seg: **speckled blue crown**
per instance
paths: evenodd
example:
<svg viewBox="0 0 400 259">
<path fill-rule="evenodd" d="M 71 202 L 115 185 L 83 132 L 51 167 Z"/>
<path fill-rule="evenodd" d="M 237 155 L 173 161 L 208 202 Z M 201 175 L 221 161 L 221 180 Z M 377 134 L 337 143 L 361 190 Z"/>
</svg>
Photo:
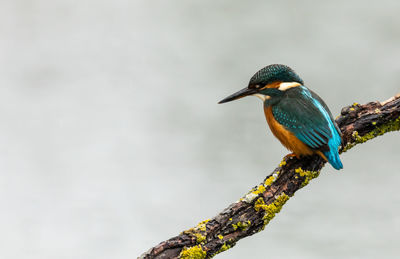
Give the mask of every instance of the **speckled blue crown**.
<svg viewBox="0 0 400 259">
<path fill-rule="evenodd" d="M 279 64 L 273 64 L 265 67 L 258 71 L 250 80 L 249 85 L 265 85 L 274 82 L 278 81 L 287 82 L 297 82 L 303 85 L 304 83 L 302 79 L 289 67 L 285 65 Z"/>
</svg>

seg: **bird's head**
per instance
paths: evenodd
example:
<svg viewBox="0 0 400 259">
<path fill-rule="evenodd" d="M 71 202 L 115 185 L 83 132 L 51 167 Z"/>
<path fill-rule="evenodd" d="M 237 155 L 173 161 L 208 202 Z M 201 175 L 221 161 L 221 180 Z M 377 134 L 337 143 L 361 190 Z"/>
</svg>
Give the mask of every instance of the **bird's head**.
<svg viewBox="0 0 400 259">
<path fill-rule="evenodd" d="M 261 69 L 251 78 L 249 83 L 247 87 L 223 99 L 218 103 L 224 103 L 239 99 L 243 97 L 252 95 L 258 97 L 264 101 L 277 97 L 281 96 L 283 92 L 291 88 L 303 85 L 304 83 L 302 79 L 289 67 L 285 65 L 279 64 L 272 64 Z"/>
</svg>

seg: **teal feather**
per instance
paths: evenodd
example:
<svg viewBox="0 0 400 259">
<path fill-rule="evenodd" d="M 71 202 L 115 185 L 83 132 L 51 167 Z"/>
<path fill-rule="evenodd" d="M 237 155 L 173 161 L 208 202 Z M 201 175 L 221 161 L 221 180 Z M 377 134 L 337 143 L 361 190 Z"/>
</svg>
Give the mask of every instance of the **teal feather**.
<svg viewBox="0 0 400 259">
<path fill-rule="evenodd" d="M 278 81 L 289 82 L 297 82 L 303 85 L 304 83 L 302 79 L 296 74 L 296 72 L 289 67 L 285 65 L 281 64 L 272 64 L 261 69 L 250 79 L 249 86 L 254 85 L 266 85 L 270 83 Z"/>
<path fill-rule="evenodd" d="M 312 92 L 304 86 L 300 86 L 285 91 L 278 102 L 272 106 L 272 112 L 275 119 L 288 130 L 294 134 L 301 141 L 312 149 L 321 151 L 327 157 L 328 161 L 334 168 L 339 169 L 343 167 L 339 157 L 338 151 L 341 141 L 340 131 L 335 123 L 330 111 L 326 105 L 319 96 Z"/>
</svg>

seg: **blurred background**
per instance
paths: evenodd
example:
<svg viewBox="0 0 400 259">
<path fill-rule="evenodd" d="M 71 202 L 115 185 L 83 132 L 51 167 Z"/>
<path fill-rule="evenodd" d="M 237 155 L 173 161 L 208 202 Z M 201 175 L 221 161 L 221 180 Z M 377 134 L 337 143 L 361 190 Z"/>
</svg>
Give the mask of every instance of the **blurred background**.
<svg viewBox="0 0 400 259">
<path fill-rule="evenodd" d="M 288 153 L 270 133 L 259 100 L 252 97 L 224 105 L 216 105 L 219 100 L 246 86 L 251 76 L 263 66 L 274 63 L 287 64 L 296 70 L 308 86 L 322 96 L 336 116 L 344 105 L 387 99 L 400 92 L 400 1 L 390 0 L 369 3 L 359 0 L 326 2 L 308 1 L 129 1 L 5 0 L 0 5 L 0 258 L 97 258 L 135 258 L 153 246 L 214 215 L 239 198 L 271 172 Z M 328 165 L 316 180 L 295 195 L 263 232 L 243 240 L 217 258 L 399 258 L 400 210 L 399 175 L 400 139 L 397 131 L 361 145 L 342 155 L 344 170 L 338 172 Z"/>
</svg>

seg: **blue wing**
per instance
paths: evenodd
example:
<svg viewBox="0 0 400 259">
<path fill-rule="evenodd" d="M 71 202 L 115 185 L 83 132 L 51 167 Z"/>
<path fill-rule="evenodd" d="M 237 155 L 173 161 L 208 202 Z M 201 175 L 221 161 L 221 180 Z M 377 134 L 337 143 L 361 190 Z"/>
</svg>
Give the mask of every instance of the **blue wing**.
<svg viewBox="0 0 400 259">
<path fill-rule="evenodd" d="M 272 107 L 272 112 L 276 120 L 295 135 L 301 141 L 314 150 L 319 150 L 324 153 L 330 163 L 337 169 L 343 168 L 338 154 L 338 148 L 341 142 L 340 132 L 337 127 L 327 106 L 315 93 L 311 93 L 305 86 L 300 86 L 286 91 L 280 102 Z"/>
</svg>

